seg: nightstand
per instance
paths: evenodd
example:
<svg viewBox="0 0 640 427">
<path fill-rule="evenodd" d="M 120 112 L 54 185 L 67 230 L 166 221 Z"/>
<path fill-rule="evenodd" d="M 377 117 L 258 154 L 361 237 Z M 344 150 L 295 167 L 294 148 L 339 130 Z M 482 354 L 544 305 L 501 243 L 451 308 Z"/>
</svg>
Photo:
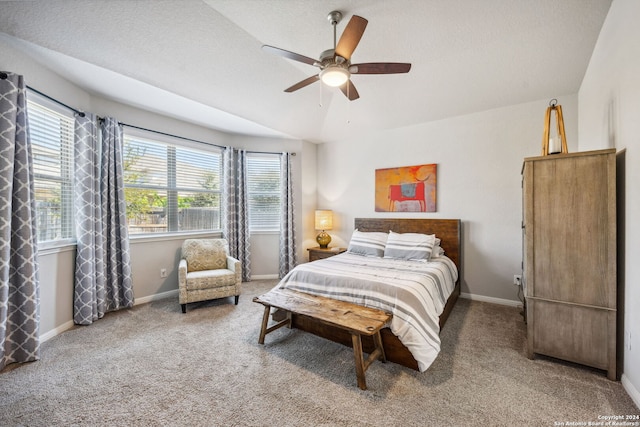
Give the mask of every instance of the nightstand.
<svg viewBox="0 0 640 427">
<path fill-rule="evenodd" d="M 319 247 L 308 248 L 309 254 L 309 260 L 310 262 L 321 259 L 327 258 L 341 253 L 346 252 L 347 248 L 332 247 L 324 249 Z"/>
</svg>

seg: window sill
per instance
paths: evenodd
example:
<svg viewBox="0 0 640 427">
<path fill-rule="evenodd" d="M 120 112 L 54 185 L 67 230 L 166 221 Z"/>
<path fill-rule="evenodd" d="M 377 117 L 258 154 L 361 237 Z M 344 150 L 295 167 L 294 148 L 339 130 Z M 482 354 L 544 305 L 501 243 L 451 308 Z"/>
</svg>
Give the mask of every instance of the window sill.
<svg viewBox="0 0 640 427">
<path fill-rule="evenodd" d="M 250 231 L 250 235 L 276 235 L 280 234 L 280 231 L 278 230 L 259 230 L 257 231 Z"/>
<path fill-rule="evenodd" d="M 171 233 L 144 234 L 136 235 L 129 235 L 131 244 L 147 242 L 163 241 L 180 240 L 184 240 L 190 238 L 217 238 L 221 237 L 222 233 L 220 230 L 214 230 L 210 231 L 187 232 Z"/>
<path fill-rule="evenodd" d="M 75 239 L 69 239 L 65 240 L 51 242 L 46 242 L 38 243 L 38 256 L 47 255 L 64 252 L 71 251 L 75 251 L 77 246 Z"/>
</svg>

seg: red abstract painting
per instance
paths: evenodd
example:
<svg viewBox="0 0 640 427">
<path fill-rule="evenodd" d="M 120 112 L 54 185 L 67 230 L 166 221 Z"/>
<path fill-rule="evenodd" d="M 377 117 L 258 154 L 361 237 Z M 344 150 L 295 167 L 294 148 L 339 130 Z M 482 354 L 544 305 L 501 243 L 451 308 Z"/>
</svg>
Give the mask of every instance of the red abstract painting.
<svg viewBox="0 0 640 427">
<path fill-rule="evenodd" d="M 431 164 L 421 165 L 381 169 L 375 170 L 375 212 L 436 212 L 437 164 Z"/>
</svg>

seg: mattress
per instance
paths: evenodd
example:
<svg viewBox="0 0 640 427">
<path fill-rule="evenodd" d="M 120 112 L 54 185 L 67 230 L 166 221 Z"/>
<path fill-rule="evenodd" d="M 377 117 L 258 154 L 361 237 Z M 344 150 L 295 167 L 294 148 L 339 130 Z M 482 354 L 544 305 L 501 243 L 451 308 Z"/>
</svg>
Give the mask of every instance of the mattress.
<svg viewBox="0 0 640 427">
<path fill-rule="evenodd" d="M 447 300 L 454 289 L 458 274 L 455 264 L 444 255 L 425 262 L 398 260 L 344 253 L 324 259 L 299 265 L 289 272 L 275 288 L 284 288 L 350 302 L 391 312 L 393 317 L 389 325 L 390 329 L 408 349 L 418 363 L 418 367 L 421 372 L 425 371 L 435 360 L 440 350 L 439 325 L 439 316 L 443 311 Z"/>
</svg>

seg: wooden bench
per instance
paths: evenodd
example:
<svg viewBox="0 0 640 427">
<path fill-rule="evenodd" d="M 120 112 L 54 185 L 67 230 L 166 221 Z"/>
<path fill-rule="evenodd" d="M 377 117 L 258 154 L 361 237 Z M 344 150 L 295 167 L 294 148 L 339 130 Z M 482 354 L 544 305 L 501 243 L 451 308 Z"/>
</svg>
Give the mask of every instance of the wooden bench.
<svg viewBox="0 0 640 427">
<path fill-rule="evenodd" d="M 286 289 L 274 289 L 252 300 L 265 306 L 259 339 L 259 343 L 264 344 L 265 335 L 284 326 L 291 327 L 291 313 L 309 317 L 325 324 L 343 329 L 351 333 L 355 359 L 357 382 L 360 389 L 366 390 L 365 372 L 374 360 L 379 359 L 386 362 L 380 331 L 392 318 L 391 314 L 378 309 L 369 308 L 346 302 Z M 374 351 L 364 360 L 361 335 L 373 336 L 375 347 Z M 286 318 L 273 326 L 268 327 L 271 306 L 287 313 Z"/>
</svg>

